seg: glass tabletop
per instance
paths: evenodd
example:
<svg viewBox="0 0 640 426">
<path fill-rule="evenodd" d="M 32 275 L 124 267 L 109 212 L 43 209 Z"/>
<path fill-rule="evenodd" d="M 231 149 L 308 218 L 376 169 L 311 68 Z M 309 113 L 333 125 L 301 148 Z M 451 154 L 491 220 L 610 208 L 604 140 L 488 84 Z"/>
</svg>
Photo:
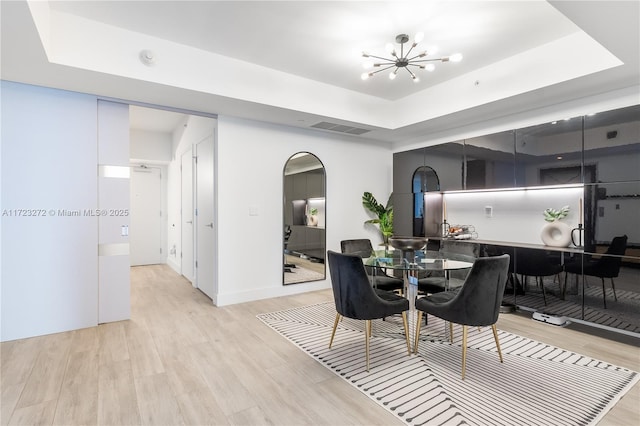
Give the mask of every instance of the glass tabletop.
<svg viewBox="0 0 640 426">
<path fill-rule="evenodd" d="M 402 270 L 445 271 L 472 268 L 474 258 L 461 255 L 457 256 L 435 251 L 415 251 L 412 256 L 411 254 L 403 256 L 402 252 L 398 250 L 384 251 L 386 250 L 378 250 L 371 257 L 363 259 L 366 266 L 376 266 L 384 268 Z"/>
</svg>

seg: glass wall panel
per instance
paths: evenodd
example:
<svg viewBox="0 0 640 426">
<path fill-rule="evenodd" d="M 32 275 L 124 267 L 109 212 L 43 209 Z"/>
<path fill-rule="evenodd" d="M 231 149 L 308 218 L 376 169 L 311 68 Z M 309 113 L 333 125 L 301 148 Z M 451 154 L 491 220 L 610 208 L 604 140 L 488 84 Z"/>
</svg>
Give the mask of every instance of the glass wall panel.
<svg viewBox="0 0 640 426">
<path fill-rule="evenodd" d="M 571 208 L 572 243 L 566 248 L 556 248 L 534 243 L 523 244 L 511 236 L 491 239 L 483 243 L 483 255 L 511 254 L 510 275 L 504 301 L 529 309 L 571 319 L 578 319 L 640 335 L 640 104 L 631 107 L 550 122 L 506 132 L 428 147 L 394 155 L 394 190 L 396 231 L 407 236 L 415 230 L 416 197 L 411 188 L 415 181 L 412 175 L 419 166 L 430 166 L 439 177 L 441 191 L 560 185 L 583 183 L 584 188 L 580 195 L 582 204 L 573 199 L 565 201 Z M 486 215 L 487 205 L 494 207 L 496 202 L 492 201 L 467 220 L 480 223 Z M 477 193 L 462 193 L 452 195 L 473 198 Z M 623 240 L 623 251 L 614 248 Z M 515 216 L 509 211 L 506 221 Z M 500 194 L 504 191 L 490 192 L 486 194 Z M 584 225 L 579 232 L 576 223 Z"/>
<path fill-rule="evenodd" d="M 593 180 L 584 180 L 588 182 L 612 182 L 635 181 L 640 180 L 640 105 L 589 115 L 585 117 L 584 165 L 593 169 Z"/>
<path fill-rule="evenodd" d="M 506 188 L 515 186 L 514 169 L 515 156 L 514 151 L 514 131 L 507 131 L 465 140 L 465 189 Z"/>
<path fill-rule="evenodd" d="M 516 168 L 516 187 L 547 185 L 558 185 L 582 182 L 582 116 L 568 119 L 560 120 L 516 130 L 515 154 Z"/>
<path fill-rule="evenodd" d="M 464 141 L 456 141 L 425 148 L 425 160 L 424 165 L 432 168 L 438 174 L 440 185 L 440 189 L 443 191 L 464 189 L 463 178 L 464 150 Z"/>
</svg>

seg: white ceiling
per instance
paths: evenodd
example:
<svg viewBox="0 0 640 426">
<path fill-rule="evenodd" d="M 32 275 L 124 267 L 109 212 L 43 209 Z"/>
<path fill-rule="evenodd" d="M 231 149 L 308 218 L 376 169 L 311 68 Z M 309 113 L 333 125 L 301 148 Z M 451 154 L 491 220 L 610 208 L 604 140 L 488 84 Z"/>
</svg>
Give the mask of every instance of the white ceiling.
<svg viewBox="0 0 640 426">
<path fill-rule="evenodd" d="M 392 142 L 408 141 L 428 132 L 443 131 L 461 122 L 517 113 L 604 92 L 636 86 L 640 83 L 640 9 L 638 1 L 422 1 L 94 1 L 2 2 L 2 78 L 212 114 L 225 114 L 305 127 L 323 120 L 372 130 L 362 136 Z M 384 73 L 362 82 L 362 50 L 385 57 L 383 46 L 401 32 L 412 36 L 419 31 L 425 32 L 424 48 L 437 44 L 440 55 L 462 52 L 464 59 L 459 63 L 438 63 L 434 72 L 421 71 L 419 84 L 402 74 L 392 82 Z M 139 51 L 149 49 L 156 54 L 156 63 L 149 68 L 138 60 Z"/>
</svg>

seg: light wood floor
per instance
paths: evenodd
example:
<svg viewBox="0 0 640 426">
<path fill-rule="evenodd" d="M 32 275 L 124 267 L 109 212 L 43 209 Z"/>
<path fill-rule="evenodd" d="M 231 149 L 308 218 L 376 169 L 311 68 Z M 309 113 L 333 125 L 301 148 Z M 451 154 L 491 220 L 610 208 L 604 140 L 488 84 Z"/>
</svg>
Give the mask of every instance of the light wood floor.
<svg viewBox="0 0 640 426">
<path fill-rule="evenodd" d="M 311 262 L 310 260 L 301 258 L 297 256 L 294 256 L 286 254 L 285 257 L 285 262 L 297 265 L 316 272 L 324 274 L 325 272 L 325 264 L 323 263 Z"/>
<path fill-rule="evenodd" d="M 400 425 L 393 416 L 257 320 L 255 314 L 332 300 L 329 290 L 217 308 L 202 294 L 166 266 L 132 267 L 132 319 L 82 330 L 2 343 L 1 348 L 1 424 L 112 425 L 151 424 L 155 425 L 202 424 L 276 425 Z M 533 321 L 527 315 L 503 314 L 498 324 L 500 328 L 635 370 L 640 369 L 640 354 L 636 338 L 612 340 L 584 333 L 584 329 L 557 328 Z M 636 385 L 608 414 L 601 425 L 640 425 L 640 386 Z"/>
</svg>

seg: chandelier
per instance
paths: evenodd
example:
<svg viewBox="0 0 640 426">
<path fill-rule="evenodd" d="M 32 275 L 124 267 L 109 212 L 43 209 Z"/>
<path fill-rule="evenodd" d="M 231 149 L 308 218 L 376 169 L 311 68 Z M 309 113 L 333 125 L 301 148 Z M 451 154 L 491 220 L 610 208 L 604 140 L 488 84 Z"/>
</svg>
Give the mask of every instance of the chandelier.
<svg viewBox="0 0 640 426">
<path fill-rule="evenodd" d="M 419 82 L 418 76 L 412 71 L 411 67 L 415 67 L 415 69 L 424 69 L 432 72 L 435 68 L 433 62 L 458 62 L 462 59 L 462 55 L 458 53 L 447 57 L 433 58 L 425 58 L 429 55 L 435 54 L 435 48 L 410 56 L 413 50 L 424 37 L 423 33 L 417 33 L 411 46 L 405 53 L 405 45 L 409 40 L 408 34 L 400 34 L 396 36 L 395 40 L 400 46 L 400 50 L 399 55 L 391 42 L 386 45 L 386 50 L 393 58 L 386 58 L 373 55 L 363 51 L 362 56 L 368 58 L 375 58 L 380 60 L 380 62 L 370 63 L 364 63 L 365 68 L 375 68 L 382 67 L 380 69 L 363 73 L 360 77 L 364 80 L 368 79 L 376 74 L 386 70 L 393 69 L 388 76 L 391 80 L 395 79 L 399 70 L 404 69 L 409 73 L 414 82 Z"/>
</svg>

